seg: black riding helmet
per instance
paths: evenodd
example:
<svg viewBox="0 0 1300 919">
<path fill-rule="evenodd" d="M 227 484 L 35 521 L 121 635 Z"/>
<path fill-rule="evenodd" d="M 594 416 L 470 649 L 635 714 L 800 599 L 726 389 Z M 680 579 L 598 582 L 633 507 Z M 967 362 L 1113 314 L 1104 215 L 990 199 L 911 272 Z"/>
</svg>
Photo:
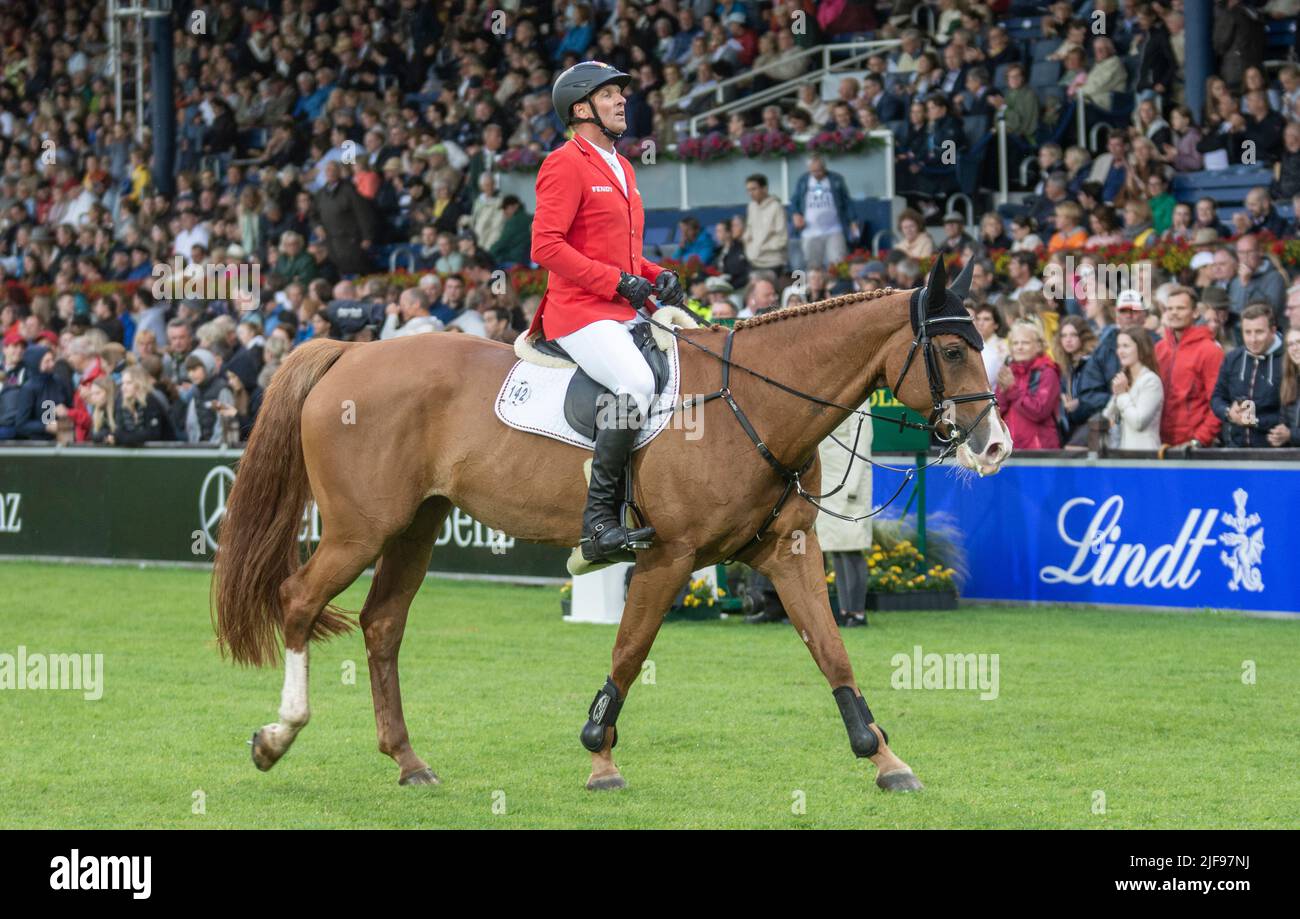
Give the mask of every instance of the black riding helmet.
<svg viewBox="0 0 1300 919">
<path fill-rule="evenodd" d="M 601 87 L 609 83 L 616 83 L 622 90 L 631 82 L 631 76 L 607 64 L 594 61 L 586 61 L 574 65 L 562 73 L 555 81 L 552 92 L 553 107 L 565 124 L 591 123 L 596 125 L 612 140 L 617 140 L 621 135 L 614 133 L 603 124 L 593 108 L 593 118 L 574 118 L 571 110 L 577 102 L 587 101 Z"/>
</svg>

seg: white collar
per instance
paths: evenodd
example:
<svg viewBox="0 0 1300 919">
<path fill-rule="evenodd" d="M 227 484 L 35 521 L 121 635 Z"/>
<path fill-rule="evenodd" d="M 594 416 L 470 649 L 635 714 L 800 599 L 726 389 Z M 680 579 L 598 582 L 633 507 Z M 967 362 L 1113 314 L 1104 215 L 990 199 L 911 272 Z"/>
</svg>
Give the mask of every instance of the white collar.
<svg viewBox="0 0 1300 919">
<path fill-rule="evenodd" d="M 575 139 L 580 139 L 586 143 L 589 147 L 597 152 L 608 161 L 617 162 L 617 152 L 613 150 L 607 152 L 601 147 L 579 134 L 574 134 Z"/>
</svg>

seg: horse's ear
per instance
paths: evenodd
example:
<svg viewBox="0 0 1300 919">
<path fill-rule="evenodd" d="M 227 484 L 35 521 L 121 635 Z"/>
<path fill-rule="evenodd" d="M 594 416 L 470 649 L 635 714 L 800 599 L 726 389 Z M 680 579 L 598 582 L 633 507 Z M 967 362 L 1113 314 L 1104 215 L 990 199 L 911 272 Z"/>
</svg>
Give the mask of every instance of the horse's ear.
<svg viewBox="0 0 1300 919">
<path fill-rule="evenodd" d="M 941 307 L 946 301 L 947 275 L 946 268 L 942 255 L 936 252 L 932 269 L 927 282 L 925 296 L 925 304 L 927 312 Z"/>
<path fill-rule="evenodd" d="M 966 262 L 958 276 L 950 289 L 954 293 L 964 301 L 969 294 L 971 279 L 973 271 L 974 258 L 972 255 Z"/>
</svg>

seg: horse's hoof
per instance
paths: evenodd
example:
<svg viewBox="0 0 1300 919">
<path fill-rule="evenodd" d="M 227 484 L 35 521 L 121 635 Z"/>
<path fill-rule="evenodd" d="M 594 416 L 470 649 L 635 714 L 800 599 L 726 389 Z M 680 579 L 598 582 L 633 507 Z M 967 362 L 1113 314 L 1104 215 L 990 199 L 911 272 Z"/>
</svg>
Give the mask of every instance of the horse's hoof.
<svg viewBox="0 0 1300 919">
<path fill-rule="evenodd" d="M 906 792 L 922 790 L 924 786 L 910 769 L 902 769 L 877 776 L 876 783 L 883 791 Z"/>
<path fill-rule="evenodd" d="M 251 756 L 254 764 L 260 771 L 267 772 L 275 765 L 279 758 L 279 754 L 275 753 L 263 740 L 263 731 L 259 729 L 253 735 L 249 743 L 251 747 Z"/>
<path fill-rule="evenodd" d="M 614 790 L 626 788 L 626 782 L 619 773 L 614 773 L 598 777 L 593 775 L 587 782 L 586 787 L 587 790 Z"/>
<path fill-rule="evenodd" d="M 426 785 L 437 785 L 441 784 L 439 778 L 428 766 L 399 779 L 399 785 L 405 786 Z"/>
</svg>

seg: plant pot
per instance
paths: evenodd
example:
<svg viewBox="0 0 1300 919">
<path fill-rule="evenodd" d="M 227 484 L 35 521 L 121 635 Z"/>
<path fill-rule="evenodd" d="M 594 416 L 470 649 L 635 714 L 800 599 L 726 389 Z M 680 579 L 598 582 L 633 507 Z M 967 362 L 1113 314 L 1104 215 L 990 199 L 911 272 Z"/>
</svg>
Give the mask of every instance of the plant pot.
<svg viewBox="0 0 1300 919">
<path fill-rule="evenodd" d="M 571 613 L 571 599 L 567 597 L 561 599 L 560 603 L 563 616 L 569 616 Z"/>
<path fill-rule="evenodd" d="M 665 617 L 665 621 L 696 621 L 715 620 L 719 619 L 722 609 L 720 603 L 716 601 L 712 607 L 705 605 L 691 607 L 679 606 L 674 606 Z"/>
<path fill-rule="evenodd" d="M 866 600 L 866 610 L 883 611 L 953 610 L 957 608 L 957 594 L 955 590 L 923 590 L 892 593 L 868 592 Z"/>
</svg>

